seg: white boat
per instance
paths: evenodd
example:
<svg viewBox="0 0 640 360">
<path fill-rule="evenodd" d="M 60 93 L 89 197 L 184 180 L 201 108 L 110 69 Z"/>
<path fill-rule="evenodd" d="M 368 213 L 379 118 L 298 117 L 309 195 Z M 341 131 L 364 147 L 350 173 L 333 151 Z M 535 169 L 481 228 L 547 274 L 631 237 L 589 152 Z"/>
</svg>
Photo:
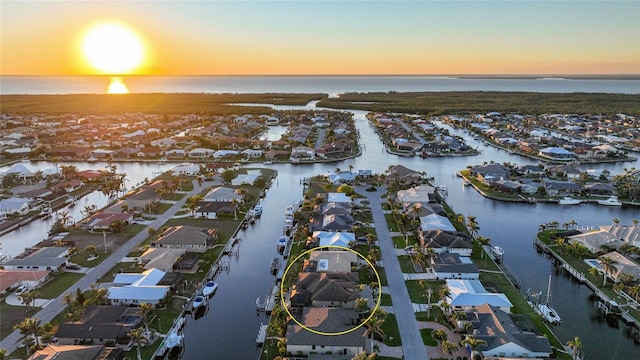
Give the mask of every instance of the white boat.
<svg viewBox="0 0 640 360">
<path fill-rule="evenodd" d="M 201 295 L 197 295 L 194 299 L 192 305 L 194 309 L 195 309 L 201 306 L 205 303 L 205 297 Z"/>
<path fill-rule="evenodd" d="M 294 211 L 294 207 L 291 205 L 285 209 L 285 216 L 288 217 L 293 217 Z"/>
<path fill-rule="evenodd" d="M 254 214 L 256 218 L 260 218 L 262 214 L 263 210 L 262 206 L 258 204 L 256 204 L 253 209 L 254 210 Z"/>
<path fill-rule="evenodd" d="M 551 274 L 549 277 L 548 284 L 546 301 L 544 304 L 538 303 L 535 308 L 536 311 L 541 314 L 544 320 L 552 324 L 561 324 L 561 319 L 557 312 L 552 308 L 550 307 L 549 302 L 550 296 L 551 278 Z"/>
<path fill-rule="evenodd" d="M 215 293 L 218 287 L 218 284 L 212 281 L 208 281 L 202 291 L 203 296 L 209 296 Z"/>
<path fill-rule="evenodd" d="M 464 186 L 467 186 L 471 185 L 470 181 L 465 178 L 464 177 L 462 181 Z"/>
<path fill-rule="evenodd" d="M 288 239 L 286 236 L 283 236 L 279 238 L 278 243 L 278 247 L 281 248 L 287 247 L 286 246 Z"/>
<path fill-rule="evenodd" d="M 605 200 L 597 200 L 598 204 L 602 205 L 611 206 L 621 206 L 622 204 L 622 202 L 616 197 L 618 196 L 612 196 Z"/>
<path fill-rule="evenodd" d="M 171 333 L 167 335 L 165 342 L 167 349 L 172 349 L 176 347 L 181 346 L 183 341 L 183 335 L 179 334 L 175 332 L 171 332 Z"/>
<path fill-rule="evenodd" d="M 263 162 L 264 165 L 270 165 L 274 163 L 270 160 L 266 160 L 264 161 Z"/>
<path fill-rule="evenodd" d="M 568 197 L 564 197 L 558 200 L 558 203 L 562 205 L 576 205 L 581 203 L 582 202 L 580 199 L 576 199 L 566 196 Z"/>
</svg>

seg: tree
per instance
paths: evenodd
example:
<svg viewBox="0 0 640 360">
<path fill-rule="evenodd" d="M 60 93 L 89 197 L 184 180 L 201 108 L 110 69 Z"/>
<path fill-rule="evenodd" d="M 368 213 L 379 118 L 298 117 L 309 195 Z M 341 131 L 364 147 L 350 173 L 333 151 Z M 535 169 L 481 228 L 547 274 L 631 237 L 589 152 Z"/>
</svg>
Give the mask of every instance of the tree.
<svg viewBox="0 0 640 360">
<path fill-rule="evenodd" d="M 85 249 L 85 250 L 89 255 L 91 257 L 96 257 L 97 255 L 96 246 L 94 245 L 88 245 Z"/>
<path fill-rule="evenodd" d="M 186 209 L 190 212 L 192 216 L 195 216 L 195 212 L 199 207 L 199 203 L 203 200 L 203 196 L 199 195 L 195 195 L 190 197 L 186 199 L 185 205 Z"/>
<path fill-rule="evenodd" d="M 484 251 L 482 248 L 483 246 L 488 245 L 491 241 L 491 239 L 487 237 L 479 236 L 476 239 L 481 248 L 481 257 L 482 259 L 484 255 Z"/>
<path fill-rule="evenodd" d="M 355 192 L 352 186 L 345 184 L 343 184 L 339 186 L 336 191 L 340 193 L 344 193 L 345 195 L 350 196 L 354 194 Z"/>
<path fill-rule="evenodd" d="M 608 275 L 616 269 L 615 263 L 616 264 L 618 263 L 617 262 L 611 258 L 603 256 L 600 256 L 598 259 L 603 269 L 603 286 L 606 286 L 607 278 Z"/>
<path fill-rule="evenodd" d="M 237 176 L 233 170 L 227 169 L 226 171 L 225 169 L 221 175 L 221 176 L 224 181 L 224 182 L 229 183 Z"/>
<path fill-rule="evenodd" d="M 350 359 L 353 360 L 374 360 L 377 358 L 377 354 L 375 353 L 374 353 L 367 355 L 367 353 L 363 351 L 355 355 Z"/>
<path fill-rule="evenodd" d="M 136 313 L 137 315 L 141 315 L 142 317 L 143 326 L 145 327 L 145 332 L 148 339 L 149 336 L 148 321 L 148 317 L 151 312 L 155 307 L 156 306 L 143 302 L 139 305 L 138 311 Z"/>
<path fill-rule="evenodd" d="M 368 303 L 368 299 L 360 297 L 361 298 L 356 299 L 355 302 L 355 307 L 356 311 L 360 314 L 364 314 L 368 313 L 370 309 Z"/>
<path fill-rule="evenodd" d="M 23 304 L 28 308 L 31 308 L 38 297 L 40 292 L 33 290 L 30 291 L 25 291 L 19 295 L 18 296 Z"/>
<path fill-rule="evenodd" d="M 148 339 L 145 334 L 144 330 L 140 327 L 135 329 L 134 329 L 129 332 L 129 336 L 131 337 L 137 348 L 137 360 L 142 360 L 141 351 L 141 347 L 144 345 L 148 344 Z"/>
<path fill-rule="evenodd" d="M 571 340 L 567 342 L 568 347 L 572 350 L 572 353 L 573 359 L 577 359 L 579 353 L 583 348 L 581 341 L 579 337 L 575 337 L 574 340 Z"/>
<path fill-rule="evenodd" d="M 459 347 L 457 343 L 451 342 L 447 340 L 444 340 L 442 344 L 442 349 L 444 353 L 446 353 L 450 359 L 452 355 L 458 348 Z"/>
<path fill-rule="evenodd" d="M 437 341 L 439 345 L 446 341 L 448 337 L 446 331 L 443 329 L 437 329 L 432 332 L 432 337 Z"/>
<path fill-rule="evenodd" d="M 7 349 L 5 348 L 0 348 L 0 360 L 5 360 L 7 355 Z"/>
<path fill-rule="evenodd" d="M 371 343 L 371 352 L 373 352 L 373 341 L 374 337 L 379 337 L 384 339 L 385 335 L 384 331 L 382 330 L 382 326 L 384 323 L 384 314 L 380 311 L 376 311 L 365 323 L 366 330 L 362 337 L 370 337 Z"/>
<path fill-rule="evenodd" d="M 487 345 L 487 344 L 485 340 L 475 338 L 471 336 L 467 336 L 461 343 L 463 345 L 467 345 L 470 347 L 471 351 L 471 359 L 474 360 L 475 358 L 475 353 L 477 348 L 483 345 Z"/>
<path fill-rule="evenodd" d="M 637 304 L 639 302 L 640 290 L 640 284 L 637 284 L 633 286 L 629 286 L 628 291 L 629 295 L 634 297 L 634 298 Z"/>
<path fill-rule="evenodd" d="M 476 221 L 476 217 L 472 215 L 468 215 L 467 218 L 467 227 L 472 237 L 475 237 L 480 229 L 479 225 Z"/>
<path fill-rule="evenodd" d="M 42 332 L 41 320 L 36 318 L 25 318 L 19 323 L 14 326 L 14 330 L 18 330 L 22 336 L 18 341 L 26 341 L 29 337 L 33 337 L 35 342 L 36 348 L 40 349 L 40 342 L 39 337 Z M 26 345 L 27 349 L 30 347 Z"/>
<path fill-rule="evenodd" d="M 119 219 L 115 219 L 117 220 L 113 220 L 110 225 L 109 228 L 112 233 L 119 233 L 121 232 L 127 227 L 127 223 L 126 222 Z"/>
</svg>

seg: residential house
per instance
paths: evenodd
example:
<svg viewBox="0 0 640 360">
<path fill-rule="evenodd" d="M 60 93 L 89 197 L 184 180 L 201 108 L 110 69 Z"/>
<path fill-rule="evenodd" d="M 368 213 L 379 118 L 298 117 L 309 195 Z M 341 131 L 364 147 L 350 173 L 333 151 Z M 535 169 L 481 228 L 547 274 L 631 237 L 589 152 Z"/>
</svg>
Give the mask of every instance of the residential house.
<svg viewBox="0 0 640 360">
<path fill-rule="evenodd" d="M 396 181 L 397 183 L 406 185 L 409 184 L 420 184 L 424 181 L 421 173 L 417 171 L 412 170 L 402 165 L 395 165 L 390 167 L 387 171 L 387 183 L 392 181 Z"/>
<path fill-rule="evenodd" d="M 291 159 L 315 159 L 316 154 L 314 149 L 311 148 L 307 146 L 299 146 L 292 148 L 291 153 L 290 155 Z"/>
<path fill-rule="evenodd" d="M 133 223 L 134 215 L 133 213 L 117 213 L 99 212 L 101 213 L 96 213 L 85 219 L 80 222 L 80 228 L 83 229 L 93 231 L 111 230 L 111 225 L 116 221 L 120 221 L 128 225 Z"/>
<path fill-rule="evenodd" d="M 296 307 L 303 307 L 307 306 L 320 307 L 329 307 L 349 309 L 353 309 L 355 305 L 355 300 L 360 296 L 357 287 L 359 278 L 358 272 L 350 272 L 343 273 L 321 272 L 299 272 L 296 284 L 292 287 L 291 296 L 291 306 Z"/>
<path fill-rule="evenodd" d="M 613 251 L 608 253 L 601 256 L 603 258 L 607 258 L 612 261 L 612 265 L 607 275 L 615 282 L 619 282 L 622 278 L 627 277 L 632 281 L 637 281 L 640 277 L 640 267 L 637 263 L 626 256 L 616 251 Z M 598 261 L 601 265 L 602 263 L 599 257 Z"/>
<path fill-rule="evenodd" d="M 217 237 L 217 231 L 214 229 L 209 229 L 186 225 L 180 225 L 171 227 L 164 231 L 157 240 L 153 241 L 151 245 L 154 247 L 176 249 L 183 249 L 190 252 L 204 253 L 213 243 Z"/>
<path fill-rule="evenodd" d="M 25 198 L 10 197 L 10 198 L 0 200 L 0 215 L 25 215 L 31 210 L 30 205 L 32 202 L 32 200 Z"/>
<path fill-rule="evenodd" d="M 29 360 L 106 360 L 124 360 L 124 351 L 122 348 L 112 347 L 106 347 L 102 345 L 65 345 L 51 344 L 51 343 L 42 349 L 38 350 L 26 359 Z"/>
<path fill-rule="evenodd" d="M 466 313 L 467 321 L 471 323 L 474 329 L 473 334 L 474 338 L 485 341 L 486 345 L 479 346 L 476 350 L 481 351 L 484 357 L 517 358 L 548 358 L 553 354 L 548 338 L 523 330 L 519 329 L 508 313 L 501 310 L 488 304 L 484 304 Z"/>
<path fill-rule="evenodd" d="M 316 332 L 309 331 L 292 320 L 290 321 L 285 334 L 287 353 L 307 355 L 316 353 L 320 354 L 345 355 L 352 357 L 364 351 L 366 338 L 364 335 L 365 331 L 364 326 L 350 332 L 358 324 L 358 314 L 353 310 L 334 308 L 321 308 L 305 307 L 298 321 Z M 339 336 L 328 336 L 322 333 L 335 334 L 345 332 Z"/>
<path fill-rule="evenodd" d="M 325 251 L 315 250 L 310 253 L 309 262 L 315 265 L 313 272 L 347 273 L 352 271 L 352 267 L 357 265 L 359 261 L 359 256 L 350 251 L 329 249 L 331 250 Z"/>
<path fill-rule="evenodd" d="M 151 247 L 136 259 L 139 264 L 143 265 L 145 270 L 149 270 L 154 268 L 165 272 L 166 273 L 172 271 L 174 266 L 181 257 L 186 253 L 186 249 L 175 249 Z"/>
<path fill-rule="evenodd" d="M 612 196 L 617 194 L 617 188 L 611 184 L 605 183 L 588 183 L 590 184 L 585 184 L 584 189 L 589 196 Z"/>
<path fill-rule="evenodd" d="M 205 148 L 197 148 L 193 149 L 188 152 L 188 156 L 191 158 L 199 159 L 203 159 L 210 158 L 215 152 L 216 151 L 211 149 Z"/>
<path fill-rule="evenodd" d="M 473 248 L 469 240 L 460 236 L 440 230 L 427 230 L 429 231 L 420 232 L 420 243 L 422 248 L 425 249 L 429 248 L 433 249 L 435 254 L 448 253 L 456 253 L 462 256 L 471 256 Z"/>
<path fill-rule="evenodd" d="M 425 232 L 431 230 L 440 230 L 452 233 L 456 231 L 456 230 L 452 223 L 448 219 L 447 217 L 439 215 L 434 213 L 426 216 L 420 217 L 420 223 L 421 223 L 420 227 L 421 231 Z"/>
<path fill-rule="evenodd" d="M 487 291 L 479 280 L 461 279 L 446 279 L 446 286 L 450 294 L 446 300 L 454 311 L 468 311 L 479 308 L 486 304 L 497 308 L 506 313 L 510 313 L 512 305 L 504 293 L 496 293 Z"/>
<path fill-rule="evenodd" d="M 354 181 L 356 177 L 356 174 L 348 171 L 340 171 L 342 172 L 337 172 L 332 174 L 328 174 L 326 177 L 329 182 L 335 185 L 344 184 L 353 184 Z"/>
<path fill-rule="evenodd" d="M 432 255 L 429 260 L 432 270 L 435 275 L 436 279 L 455 279 L 478 280 L 480 272 L 477 266 L 473 263 L 469 257 L 462 257 L 456 253 L 448 253 L 445 252 Z"/>
<path fill-rule="evenodd" d="M 132 340 L 129 334 L 130 331 L 139 327 L 142 325 L 142 315 L 138 314 L 138 309 L 134 307 L 122 306 L 106 306 L 90 305 L 80 320 L 61 323 L 56 333 L 58 340 L 58 345 L 107 344 L 128 349 L 132 346 Z"/>
<path fill-rule="evenodd" d="M 354 218 L 350 215 L 331 214 L 329 215 L 323 215 L 319 224 L 318 223 L 314 224 L 314 229 L 331 232 L 337 232 L 348 231 L 353 227 L 354 223 Z"/>
<path fill-rule="evenodd" d="M 28 270 L 0 270 L 0 294 L 5 294 L 8 289 L 16 288 L 20 286 L 25 286 L 32 289 L 36 288 L 44 283 L 48 277 L 50 271 L 46 270 L 38 270 L 34 271 Z"/>
<path fill-rule="evenodd" d="M 548 147 L 539 150 L 538 155 L 552 159 L 557 160 L 564 160 L 569 161 L 575 159 L 575 154 L 568 150 L 561 147 Z"/>
<path fill-rule="evenodd" d="M 401 204 L 427 203 L 431 202 L 434 197 L 435 190 L 432 186 L 426 185 L 422 185 L 418 186 L 415 186 L 405 190 L 401 190 L 397 191 L 396 196 L 396 201 Z"/>
<path fill-rule="evenodd" d="M 227 216 L 237 214 L 237 206 L 230 202 L 212 202 L 202 201 L 198 204 L 198 208 L 196 210 L 196 217 L 211 219 L 216 219 L 223 215 Z"/>
<path fill-rule="evenodd" d="M 231 181 L 232 185 L 236 186 L 245 185 L 245 184 L 249 185 L 253 185 L 257 178 L 259 178 L 262 174 L 261 170 L 247 170 L 247 174 L 240 174 L 235 178 Z"/>
<path fill-rule="evenodd" d="M 207 193 L 204 197 L 202 201 L 205 202 L 222 202 L 231 203 L 235 201 L 242 203 L 243 201 L 243 195 L 236 193 L 236 189 L 222 186 L 218 186 Z"/>
<path fill-rule="evenodd" d="M 556 196 L 579 196 L 582 191 L 582 185 L 578 184 L 574 182 L 562 181 L 556 181 L 545 178 L 542 182 L 546 192 L 547 196 L 551 197 Z"/>
<path fill-rule="evenodd" d="M 318 231 L 314 231 L 312 236 L 315 246 L 325 247 L 326 246 L 336 246 L 348 248 L 351 242 L 355 241 L 355 237 L 354 233 L 348 232 L 340 232 Z"/>
<path fill-rule="evenodd" d="M 471 176 L 475 176 L 478 180 L 488 184 L 497 180 L 504 179 L 508 177 L 510 170 L 507 166 L 500 164 L 489 164 L 485 165 L 480 165 L 472 167 L 470 172 Z"/>
<path fill-rule="evenodd" d="M 21 254 L 2 264 L 5 270 L 47 270 L 56 272 L 63 268 L 67 264 L 70 247 L 66 247 L 61 247 L 30 248 Z"/>
<path fill-rule="evenodd" d="M 201 167 L 197 164 L 188 163 L 184 164 L 180 164 L 175 167 L 171 170 L 174 175 L 183 175 L 194 176 L 199 174 Z"/>
<path fill-rule="evenodd" d="M 344 193 L 340 193 L 330 192 L 331 193 L 327 193 L 327 202 L 330 203 L 352 203 L 352 198 Z"/>
<path fill-rule="evenodd" d="M 165 272 L 157 269 L 150 269 L 140 273 L 117 273 L 113 281 L 114 286 L 108 288 L 107 298 L 112 305 L 138 305 L 144 302 L 153 305 L 157 305 L 169 294 L 170 286 L 159 284 L 165 275 Z"/>
<path fill-rule="evenodd" d="M 578 163 L 572 162 L 573 163 L 554 165 L 550 165 L 546 167 L 546 170 L 552 175 L 558 176 L 565 177 L 570 180 L 578 180 L 583 172 Z"/>
</svg>

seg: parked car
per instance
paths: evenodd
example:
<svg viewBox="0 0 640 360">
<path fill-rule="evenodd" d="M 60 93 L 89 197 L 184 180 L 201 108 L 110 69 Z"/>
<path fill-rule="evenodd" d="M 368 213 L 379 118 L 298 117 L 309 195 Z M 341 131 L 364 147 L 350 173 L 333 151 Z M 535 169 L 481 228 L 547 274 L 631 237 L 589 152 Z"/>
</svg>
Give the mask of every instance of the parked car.
<svg viewBox="0 0 640 360">
<path fill-rule="evenodd" d="M 405 252 L 409 255 L 414 255 L 418 253 L 414 247 L 414 246 L 408 246 L 404 248 Z"/>
<path fill-rule="evenodd" d="M 77 264 L 73 263 L 69 263 L 65 266 L 67 269 L 74 270 L 80 270 L 81 268 L 81 266 Z"/>
<path fill-rule="evenodd" d="M 24 292 L 28 291 L 29 289 L 27 286 L 23 285 L 18 287 L 15 293 L 18 295 L 22 294 Z"/>
</svg>

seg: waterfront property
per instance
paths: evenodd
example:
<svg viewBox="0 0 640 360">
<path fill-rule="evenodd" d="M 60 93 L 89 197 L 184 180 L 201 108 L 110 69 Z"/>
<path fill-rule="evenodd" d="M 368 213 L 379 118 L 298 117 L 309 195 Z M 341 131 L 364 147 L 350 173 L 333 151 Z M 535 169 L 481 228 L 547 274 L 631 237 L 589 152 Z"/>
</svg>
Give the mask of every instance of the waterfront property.
<svg viewBox="0 0 640 360">
<path fill-rule="evenodd" d="M 42 248 L 30 248 L 22 254 L 2 264 L 3 268 L 6 270 L 47 270 L 56 272 L 61 270 L 68 262 L 68 256 L 70 247 L 46 247 Z"/>
<path fill-rule="evenodd" d="M 26 359 L 29 360 L 55 360 L 72 359 L 95 360 L 101 360 L 105 359 L 114 360 L 120 360 L 124 359 L 124 353 L 123 349 L 116 347 L 106 347 L 102 345 L 59 345 L 49 344 L 42 349 L 38 350 Z"/>
<path fill-rule="evenodd" d="M 482 340 L 486 343 L 477 347 L 477 350 L 481 351 L 485 357 L 530 358 L 547 358 L 551 356 L 553 352 L 548 339 L 530 332 L 524 331 L 518 328 L 508 313 L 488 304 L 483 304 L 472 310 L 466 312 L 466 321 L 470 323 L 473 327 L 474 331 L 473 337 L 477 339 Z"/>
<path fill-rule="evenodd" d="M 150 269 L 140 273 L 120 273 L 116 275 L 113 281 L 113 286 L 108 288 L 107 299 L 114 305 L 138 305 L 142 303 L 146 303 L 152 305 L 158 305 L 167 295 L 171 287 L 167 285 L 159 285 L 166 273 L 157 269 Z"/>
<path fill-rule="evenodd" d="M 494 308 L 506 313 L 510 313 L 513 306 L 504 293 L 498 293 L 487 291 L 483 285 L 479 280 L 465 279 L 446 279 L 446 286 L 449 291 L 450 296 L 444 300 L 449 303 L 450 307 L 455 311 L 471 311 L 487 304 Z"/>
<path fill-rule="evenodd" d="M 138 309 L 126 306 L 101 306 L 93 305 L 88 307 L 83 316 L 78 321 L 70 321 L 61 323 L 56 334 L 59 345 L 88 345 L 99 344 L 115 346 L 128 349 L 133 345 L 133 341 L 129 334 L 130 331 L 139 327 L 142 325 L 142 316 L 138 314 Z"/>
</svg>

